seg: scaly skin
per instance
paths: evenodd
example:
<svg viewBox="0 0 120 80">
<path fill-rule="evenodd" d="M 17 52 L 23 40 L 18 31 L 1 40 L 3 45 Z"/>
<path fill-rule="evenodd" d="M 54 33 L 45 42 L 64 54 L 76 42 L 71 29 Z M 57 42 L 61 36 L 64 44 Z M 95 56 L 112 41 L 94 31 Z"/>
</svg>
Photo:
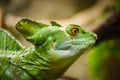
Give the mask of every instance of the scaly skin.
<svg viewBox="0 0 120 80">
<path fill-rule="evenodd" d="M 31 42 L 34 46 L 29 48 L 21 46 L 19 49 L 15 48 L 16 49 L 17 49 L 15 52 L 11 47 L 13 46 L 8 44 L 11 44 L 7 42 L 6 44 L 10 46 L 8 50 L 6 47 L 5 49 L 6 45 L 3 47 L 4 44 L 2 42 L 0 45 L 0 69 L 0 80 L 54 80 L 61 76 L 71 65 L 72 64 L 78 59 L 80 55 L 92 46 L 95 42 L 97 37 L 95 33 L 91 32 L 88 32 L 82 29 L 80 26 L 72 24 L 65 28 L 61 27 L 60 25 L 55 22 L 51 22 L 51 25 L 41 24 L 43 23 L 38 23 L 34 21 L 27 19 L 22 19 L 16 24 L 16 28 L 24 37 L 27 41 Z M 11 38 L 9 42 L 13 41 L 11 40 Z M 0 41 L 2 40 L 0 37 Z M 15 43 L 17 44 L 17 40 Z M 2 32 L 1 30 L 0 34 Z M 8 37 L 4 38 L 7 39 L 7 38 Z"/>
</svg>

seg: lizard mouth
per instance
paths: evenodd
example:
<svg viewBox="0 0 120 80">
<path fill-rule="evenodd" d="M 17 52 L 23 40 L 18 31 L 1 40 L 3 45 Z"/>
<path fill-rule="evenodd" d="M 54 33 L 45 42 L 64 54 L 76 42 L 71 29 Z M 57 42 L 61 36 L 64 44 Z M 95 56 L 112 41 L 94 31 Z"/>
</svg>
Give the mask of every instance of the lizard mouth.
<svg viewBox="0 0 120 80">
<path fill-rule="evenodd" d="M 60 44 L 56 46 L 56 49 L 61 50 L 67 50 L 71 48 L 75 48 L 76 47 L 78 49 L 84 49 L 88 48 L 94 44 L 97 38 L 96 34 L 91 32 L 90 33 L 90 34 L 79 36 L 78 36 L 74 38 L 67 39 Z"/>
</svg>

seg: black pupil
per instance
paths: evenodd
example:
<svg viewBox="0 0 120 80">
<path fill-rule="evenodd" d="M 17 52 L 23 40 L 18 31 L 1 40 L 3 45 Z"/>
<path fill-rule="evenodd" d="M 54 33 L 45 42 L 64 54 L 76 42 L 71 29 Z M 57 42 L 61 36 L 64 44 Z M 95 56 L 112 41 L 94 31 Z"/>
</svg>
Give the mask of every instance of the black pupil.
<svg viewBox="0 0 120 80">
<path fill-rule="evenodd" d="M 73 31 L 74 34 L 78 33 L 78 29 L 74 28 Z"/>
<path fill-rule="evenodd" d="M 77 29 L 74 29 L 74 33 L 77 33 Z"/>
</svg>

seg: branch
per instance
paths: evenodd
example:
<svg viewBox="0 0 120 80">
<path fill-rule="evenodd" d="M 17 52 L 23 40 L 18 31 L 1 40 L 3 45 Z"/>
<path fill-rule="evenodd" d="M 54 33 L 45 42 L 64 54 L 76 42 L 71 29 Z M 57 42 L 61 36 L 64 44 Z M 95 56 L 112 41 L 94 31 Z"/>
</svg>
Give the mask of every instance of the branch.
<svg viewBox="0 0 120 80">
<path fill-rule="evenodd" d="M 120 37 L 120 10 L 115 10 L 103 23 L 99 25 L 97 29 L 93 30 L 98 36 L 98 39 L 96 43 L 97 44 L 102 41 L 108 39 L 116 38 Z"/>
</svg>

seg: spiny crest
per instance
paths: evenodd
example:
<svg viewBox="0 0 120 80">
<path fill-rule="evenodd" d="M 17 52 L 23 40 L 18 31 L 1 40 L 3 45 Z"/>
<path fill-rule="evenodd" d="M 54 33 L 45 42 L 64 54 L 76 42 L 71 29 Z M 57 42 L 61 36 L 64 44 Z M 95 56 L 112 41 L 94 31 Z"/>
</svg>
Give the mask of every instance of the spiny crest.
<svg viewBox="0 0 120 80">
<path fill-rule="evenodd" d="M 48 27 L 48 25 L 41 23 L 36 22 L 29 19 L 21 19 L 21 20 L 17 22 L 16 26 L 15 26 L 18 31 L 24 36 L 28 36 L 26 37 L 31 36 L 35 33 L 40 29 L 44 27 Z"/>
<path fill-rule="evenodd" d="M 54 21 L 52 21 L 50 22 L 52 26 L 61 27 L 61 25 Z"/>
<path fill-rule="evenodd" d="M 25 47 L 18 41 L 13 37 L 6 31 L 2 29 L 0 29 L 0 50 L 14 51 L 21 50 L 23 48 Z"/>
<path fill-rule="evenodd" d="M 34 21 L 26 18 L 22 19 L 21 20 L 17 22 L 16 27 L 15 25 L 16 28 L 23 36 L 28 37 L 29 37 L 35 34 L 36 32 L 45 27 L 49 27 L 50 25 L 45 24 Z M 60 27 L 62 26 L 54 21 L 51 21 L 51 25 L 56 27 Z"/>
</svg>

